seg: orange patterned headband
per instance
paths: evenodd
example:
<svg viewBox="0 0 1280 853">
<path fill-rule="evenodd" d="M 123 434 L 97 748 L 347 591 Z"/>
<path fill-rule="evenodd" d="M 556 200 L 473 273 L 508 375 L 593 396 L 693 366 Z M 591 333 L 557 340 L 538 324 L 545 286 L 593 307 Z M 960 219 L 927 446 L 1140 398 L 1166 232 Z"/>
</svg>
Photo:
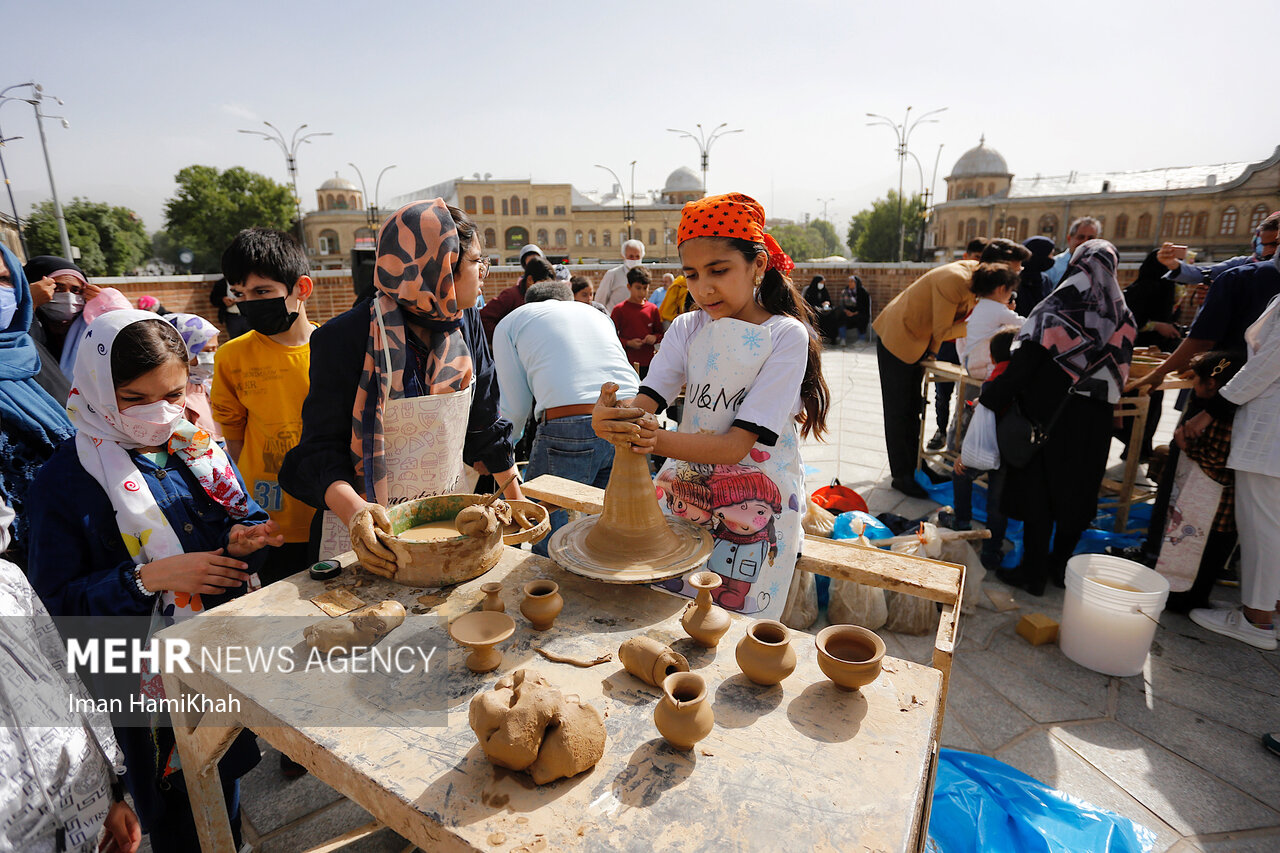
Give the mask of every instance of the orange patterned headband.
<svg viewBox="0 0 1280 853">
<path fill-rule="evenodd" d="M 769 268 L 775 268 L 785 275 L 794 268 L 794 264 L 773 238 L 765 230 L 765 214 L 762 205 L 749 196 L 738 192 L 707 197 L 686 203 L 682 210 L 677 236 L 678 245 L 689 239 L 708 236 L 741 239 L 765 245 L 769 255 Z"/>
</svg>

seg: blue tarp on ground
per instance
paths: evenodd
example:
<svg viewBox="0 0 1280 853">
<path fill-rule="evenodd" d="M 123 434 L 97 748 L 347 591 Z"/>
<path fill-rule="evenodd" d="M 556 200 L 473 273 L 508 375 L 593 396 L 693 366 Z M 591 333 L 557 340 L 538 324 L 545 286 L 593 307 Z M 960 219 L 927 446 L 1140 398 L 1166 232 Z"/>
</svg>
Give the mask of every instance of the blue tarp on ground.
<svg viewBox="0 0 1280 853">
<path fill-rule="evenodd" d="M 1153 831 L 1129 819 L 1097 807 L 1049 787 L 1010 766 L 987 756 L 947 749 L 940 750 L 926 850 L 936 853 L 1151 853 L 1157 840 Z"/>
</svg>

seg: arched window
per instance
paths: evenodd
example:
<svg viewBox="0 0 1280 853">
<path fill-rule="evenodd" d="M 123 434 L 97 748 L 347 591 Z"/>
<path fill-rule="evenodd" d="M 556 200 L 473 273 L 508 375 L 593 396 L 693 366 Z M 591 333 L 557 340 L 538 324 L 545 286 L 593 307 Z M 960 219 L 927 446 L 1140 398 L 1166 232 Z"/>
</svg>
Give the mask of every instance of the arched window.
<svg viewBox="0 0 1280 853">
<path fill-rule="evenodd" d="M 476 201 L 476 196 L 466 196 L 464 200 L 464 211 L 470 214 L 474 214 L 477 212 Z"/>
<path fill-rule="evenodd" d="M 508 199 L 503 198 L 501 201 L 502 214 L 505 216 L 510 214 L 510 210 L 509 203 Z"/>
<path fill-rule="evenodd" d="M 544 247 L 548 245 L 549 239 L 548 231 L 545 229 L 539 229 L 537 232 L 537 241 L 538 245 Z"/>
<path fill-rule="evenodd" d="M 557 229 L 555 233 L 555 246 L 563 248 L 563 247 L 567 247 L 567 233 L 565 229 Z"/>
<path fill-rule="evenodd" d="M 496 231 L 492 228 L 486 228 L 484 232 L 484 238 L 486 247 L 493 248 L 497 246 L 497 242 Z"/>
<path fill-rule="evenodd" d="M 987 237 L 987 224 L 986 220 L 979 221 L 979 230 L 978 237 Z"/>
<path fill-rule="evenodd" d="M 1136 237 L 1139 238 L 1149 238 L 1151 229 L 1152 218 L 1149 213 L 1144 213 L 1139 216 Z"/>
<path fill-rule="evenodd" d="M 940 245 L 947 245 L 947 223 L 945 220 L 941 222 L 940 235 Z"/>
<path fill-rule="evenodd" d="M 967 219 L 965 235 L 964 239 L 966 243 L 974 239 L 977 235 L 977 220 L 974 218 Z"/>
<path fill-rule="evenodd" d="M 1029 222 L 1028 218 L 1022 218 L 1019 227 L 1019 235 L 1018 239 L 1022 241 L 1028 240 Z"/>
<path fill-rule="evenodd" d="M 482 213 L 492 215 L 494 212 L 494 198 L 491 196 L 484 196 L 482 199 Z"/>
<path fill-rule="evenodd" d="M 576 230 L 575 233 L 575 246 L 581 247 L 584 243 L 584 236 L 582 230 Z"/>
<path fill-rule="evenodd" d="M 612 245 L 612 232 L 608 229 L 602 229 L 602 246 L 608 247 Z"/>
<path fill-rule="evenodd" d="M 1056 215 L 1052 214 L 1043 214 L 1038 221 L 1038 234 L 1045 235 L 1055 238 L 1058 231 L 1058 221 Z"/>
<path fill-rule="evenodd" d="M 1193 230 L 1193 236 L 1199 237 L 1203 237 L 1207 235 L 1207 231 L 1209 216 L 1208 212 L 1201 212 L 1196 214 Z"/>
<path fill-rule="evenodd" d="M 521 208 L 519 196 L 513 195 L 510 198 L 510 207 L 512 215 L 520 215 Z"/>
<path fill-rule="evenodd" d="M 995 190 L 994 183 L 987 183 L 987 195 L 990 196 L 995 194 Z"/>
<path fill-rule="evenodd" d="M 522 216 L 528 216 L 528 199 L 521 199 L 521 203 L 520 207 Z"/>
<path fill-rule="evenodd" d="M 596 246 L 597 242 L 596 231 L 593 229 L 588 231 L 587 242 L 589 246 Z"/>
<path fill-rule="evenodd" d="M 1258 204 L 1254 209 L 1251 215 L 1250 224 L 1250 230 L 1251 232 L 1257 229 L 1263 220 L 1267 217 L 1268 210 L 1266 206 L 1262 204 Z"/>
<path fill-rule="evenodd" d="M 327 229 L 320 232 L 319 237 L 319 252 L 324 255 L 340 253 L 339 239 L 337 233 L 331 229 Z"/>
<path fill-rule="evenodd" d="M 673 246 L 677 240 L 677 230 L 672 227 L 666 227 L 666 243 Z"/>
<path fill-rule="evenodd" d="M 657 233 L 656 229 L 650 227 L 648 234 L 648 239 L 649 245 L 656 245 L 658 241 L 657 237 Z"/>
<path fill-rule="evenodd" d="M 1117 239 L 1123 239 L 1127 237 L 1129 218 L 1126 214 L 1121 213 L 1117 217 L 1114 226 L 1114 231 L 1113 236 Z"/>
<path fill-rule="evenodd" d="M 508 250 L 519 250 L 521 247 L 529 242 L 529 234 L 526 228 L 519 226 L 507 228 L 504 235 L 505 239 L 505 248 Z"/>
<path fill-rule="evenodd" d="M 1166 239 L 1172 237 L 1174 232 L 1174 215 L 1171 213 L 1165 213 L 1162 218 L 1159 236 Z"/>
<path fill-rule="evenodd" d="M 1188 237 L 1192 235 L 1193 221 L 1193 216 L 1191 212 L 1187 211 L 1183 211 L 1178 215 L 1177 220 L 1175 236 L 1180 237 Z"/>
<path fill-rule="evenodd" d="M 618 242 L 620 246 L 624 244 L 629 238 L 625 230 L 618 230 Z"/>
<path fill-rule="evenodd" d="M 1231 236 L 1235 235 L 1238 221 L 1238 212 L 1234 206 L 1230 206 L 1222 212 L 1219 234 L 1223 236 Z"/>
</svg>

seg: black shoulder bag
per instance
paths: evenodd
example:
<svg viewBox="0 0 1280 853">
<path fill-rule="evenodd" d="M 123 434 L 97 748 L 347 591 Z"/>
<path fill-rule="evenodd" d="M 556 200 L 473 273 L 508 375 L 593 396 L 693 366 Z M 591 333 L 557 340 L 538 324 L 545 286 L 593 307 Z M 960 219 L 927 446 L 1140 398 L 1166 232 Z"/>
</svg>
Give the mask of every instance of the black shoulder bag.
<svg viewBox="0 0 1280 853">
<path fill-rule="evenodd" d="M 1017 396 L 997 425 L 997 442 L 1002 462 L 1016 468 L 1024 468 L 1040 449 L 1063 410 L 1070 396 L 1068 392 L 1047 423 L 1042 426 L 1024 412 Z"/>
</svg>

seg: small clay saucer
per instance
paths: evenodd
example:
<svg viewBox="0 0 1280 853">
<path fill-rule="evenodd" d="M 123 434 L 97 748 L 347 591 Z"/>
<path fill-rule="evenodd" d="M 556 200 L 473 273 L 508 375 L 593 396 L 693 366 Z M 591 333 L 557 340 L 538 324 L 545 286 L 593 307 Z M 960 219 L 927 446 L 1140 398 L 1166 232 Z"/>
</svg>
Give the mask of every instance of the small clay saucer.
<svg viewBox="0 0 1280 853">
<path fill-rule="evenodd" d="M 492 611 L 474 611 L 455 618 L 449 625 L 449 635 L 461 646 L 472 649 L 465 663 L 472 672 L 481 673 L 492 671 L 501 664 L 503 654 L 494 647 L 511 637 L 515 629 L 515 621 L 504 612 Z"/>
</svg>

